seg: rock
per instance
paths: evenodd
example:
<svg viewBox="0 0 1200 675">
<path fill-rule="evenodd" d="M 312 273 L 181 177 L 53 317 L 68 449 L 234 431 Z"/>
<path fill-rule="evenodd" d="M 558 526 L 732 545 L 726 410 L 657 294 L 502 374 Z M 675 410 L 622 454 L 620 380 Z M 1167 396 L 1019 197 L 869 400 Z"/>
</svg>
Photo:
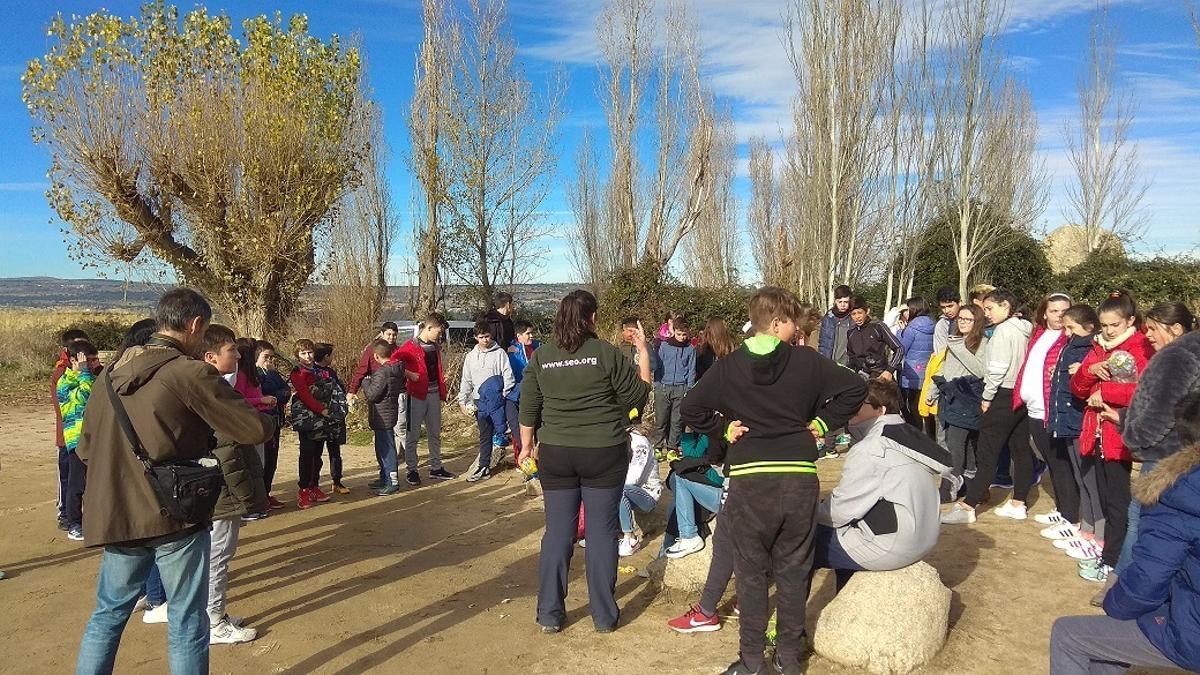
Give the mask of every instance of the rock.
<svg viewBox="0 0 1200 675">
<path fill-rule="evenodd" d="M 907 673 L 928 662 L 941 648 L 946 640 L 952 591 L 943 585 L 936 570 L 922 561 L 902 569 L 885 572 L 858 572 L 822 611 L 817 622 L 813 643 L 815 651 L 820 655 L 838 663 L 881 675 Z"/>
<path fill-rule="evenodd" d="M 1048 260 L 1054 274 L 1062 274 L 1081 264 L 1087 257 L 1087 231 L 1083 226 L 1072 224 L 1066 224 L 1049 233 L 1044 241 Z M 1124 248 L 1120 240 L 1109 232 L 1105 231 L 1099 237 L 1100 247 L 1115 253 L 1124 254 Z"/>
<path fill-rule="evenodd" d="M 698 552 L 682 558 L 669 559 L 664 556 L 657 559 L 647 566 L 651 581 L 665 594 L 668 601 L 684 600 L 693 598 L 699 594 L 703 589 L 712 559 L 712 536 L 705 540 L 705 548 Z"/>
</svg>

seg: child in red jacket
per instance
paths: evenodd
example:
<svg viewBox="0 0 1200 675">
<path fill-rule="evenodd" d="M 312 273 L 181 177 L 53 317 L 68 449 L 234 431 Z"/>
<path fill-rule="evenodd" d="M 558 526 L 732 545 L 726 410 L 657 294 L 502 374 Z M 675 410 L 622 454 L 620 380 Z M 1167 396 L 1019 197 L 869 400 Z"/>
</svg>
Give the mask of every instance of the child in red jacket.
<svg viewBox="0 0 1200 675">
<path fill-rule="evenodd" d="M 408 379 L 407 388 L 409 399 L 404 449 L 406 468 L 406 482 L 413 487 L 421 483 L 417 467 L 417 446 L 423 422 L 426 428 L 429 457 L 429 477 L 436 480 L 450 480 L 456 477 L 442 466 L 440 437 L 441 425 L 441 408 L 448 395 L 441 358 L 440 344 L 446 325 L 445 319 L 438 313 L 430 313 L 423 321 L 417 337 L 405 343 L 394 353 L 391 362 L 403 364 L 405 370 L 415 373 L 417 377 Z"/>
<path fill-rule="evenodd" d="M 332 381 L 315 363 L 315 344 L 309 339 L 300 339 L 294 344 L 298 365 L 290 374 L 290 382 L 295 393 L 291 406 L 292 425 L 299 435 L 299 473 L 297 507 L 306 510 L 315 502 L 327 502 L 331 498 L 319 489 L 318 482 L 322 465 L 321 455 L 329 429 L 335 421 L 333 413 L 330 409 Z"/>
<path fill-rule="evenodd" d="M 1091 464 L 1095 468 L 1102 510 L 1106 521 L 1104 547 L 1100 559 L 1080 570 L 1080 576 L 1091 581 L 1105 582 L 1117 563 L 1127 527 L 1127 513 L 1131 498 L 1131 475 L 1132 456 L 1122 440 L 1119 425 L 1119 411 L 1130 405 L 1139 378 L 1153 352 L 1153 347 L 1138 326 L 1136 303 L 1127 291 L 1114 293 L 1100 304 L 1098 312 L 1101 332 L 1096 336 L 1094 345 L 1071 380 L 1072 394 L 1088 403 L 1082 423 L 1079 447 L 1085 469 Z"/>
</svg>

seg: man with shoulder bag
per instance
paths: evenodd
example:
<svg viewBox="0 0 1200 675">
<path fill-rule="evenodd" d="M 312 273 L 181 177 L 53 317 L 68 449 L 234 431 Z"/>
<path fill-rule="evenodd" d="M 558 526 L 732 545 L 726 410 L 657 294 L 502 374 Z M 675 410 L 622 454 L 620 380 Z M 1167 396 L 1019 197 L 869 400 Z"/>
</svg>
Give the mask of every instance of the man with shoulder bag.
<svg viewBox="0 0 1200 675">
<path fill-rule="evenodd" d="M 98 383 L 86 409 L 77 454 L 89 469 L 89 487 L 84 496 L 85 545 L 104 548 L 97 587 L 97 604 L 85 630 L 77 663 L 76 674 L 112 673 L 120 639 L 152 564 L 156 562 L 168 597 L 168 664 L 174 675 L 208 673 L 209 653 L 208 581 L 210 521 L 223 480 L 212 454 L 214 432 L 234 443 L 254 445 L 273 437 L 275 420 L 252 409 L 212 366 L 195 359 L 212 315 L 210 304 L 197 292 L 179 287 L 163 295 L 154 314 L 159 330 L 144 347 L 131 347 Z"/>
</svg>

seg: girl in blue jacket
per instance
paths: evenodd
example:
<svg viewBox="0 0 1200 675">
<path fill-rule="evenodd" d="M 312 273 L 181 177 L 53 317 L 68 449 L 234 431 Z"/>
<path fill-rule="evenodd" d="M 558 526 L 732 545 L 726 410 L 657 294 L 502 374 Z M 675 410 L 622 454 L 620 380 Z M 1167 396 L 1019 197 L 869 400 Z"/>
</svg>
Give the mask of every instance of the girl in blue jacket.
<svg viewBox="0 0 1200 675">
<path fill-rule="evenodd" d="M 920 417 L 918 413 L 918 405 L 928 363 L 933 354 L 933 342 L 935 323 L 929 315 L 929 305 L 923 297 L 914 297 L 906 300 L 909 317 L 908 324 L 899 332 L 898 339 L 903 348 L 904 360 L 899 383 L 904 400 L 904 417 L 907 422 L 925 431 L 930 438 L 936 439 L 936 417 Z"/>
</svg>

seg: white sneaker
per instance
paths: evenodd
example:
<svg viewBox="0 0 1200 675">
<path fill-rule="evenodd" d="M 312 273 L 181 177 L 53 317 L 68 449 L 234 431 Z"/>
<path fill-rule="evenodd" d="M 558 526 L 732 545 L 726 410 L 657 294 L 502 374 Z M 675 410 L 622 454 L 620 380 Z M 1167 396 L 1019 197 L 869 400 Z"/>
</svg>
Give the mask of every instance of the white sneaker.
<svg viewBox="0 0 1200 675">
<path fill-rule="evenodd" d="M 640 539 L 629 537 L 625 537 L 621 539 L 619 546 L 619 557 L 629 557 L 636 553 L 641 547 L 641 543 Z"/>
<path fill-rule="evenodd" d="M 586 548 L 586 540 L 584 539 L 579 539 L 577 543 L 581 548 Z"/>
<path fill-rule="evenodd" d="M 1025 506 L 1017 506 L 1010 500 L 1003 505 L 993 510 L 995 515 L 1016 520 L 1025 520 L 1027 517 L 1027 510 Z"/>
<path fill-rule="evenodd" d="M 1063 523 L 1059 524 L 1053 524 L 1041 530 L 1039 535 L 1045 538 L 1055 540 L 1063 540 L 1075 537 L 1079 537 L 1080 531 L 1075 525 L 1068 523 Z"/>
<path fill-rule="evenodd" d="M 1067 522 L 1056 509 L 1047 513 L 1034 515 L 1034 520 L 1038 523 L 1045 525 L 1059 525 Z"/>
<path fill-rule="evenodd" d="M 688 538 L 680 539 L 665 551 L 666 558 L 675 559 L 684 557 L 703 550 L 705 545 L 703 538 L 697 536 Z"/>
<path fill-rule="evenodd" d="M 1073 559 L 1082 561 L 1099 559 L 1103 553 L 1103 549 L 1094 543 L 1081 539 L 1071 539 L 1067 547 L 1062 547 L 1066 554 Z M 1056 547 L 1059 542 L 1055 541 Z"/>
<path fill-rule="evenodd" d="M 257 636 L 257 631 L 252 628 L 241 627 L 233 624 L 228 617 L 223 617 L 220 622 L 211 627 L 210 632 L 210 644 L 235 644 L 253 641 Z"/>
<path fill-rule="evenodd" d="M 142 595 L 135 604 L 133 611 L 145 611 L 148 607 L 146 596 Z"/>
<path fill-rule="evenodd" d="M 146 624 L 164 624 L 168 622 L 168 604 L 164 603 L 148 609 L 142 614 L 142 622 Z"/>
<path fill-rule="evenodd" d="M 939 517 L 941 524 L 970 524 L 976 522 L 976 514 L 974 509 L 962 508 L 956 505 L 954 505 Z"/>
</svg>

